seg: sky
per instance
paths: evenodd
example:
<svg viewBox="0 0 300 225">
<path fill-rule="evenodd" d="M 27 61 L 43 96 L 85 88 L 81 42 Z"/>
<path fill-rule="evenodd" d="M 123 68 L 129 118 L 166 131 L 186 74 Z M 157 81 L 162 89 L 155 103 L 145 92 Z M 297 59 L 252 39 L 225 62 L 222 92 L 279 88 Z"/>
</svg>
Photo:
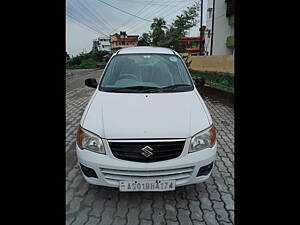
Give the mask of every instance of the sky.
<svg viewBox="0 0 300 225">
<path fill-rule="evenodd" d="M 92 47 L 92 40 L 102 36 L 104 37 L 114 33 L 118 33 L 121 31 L 126 31 L 128 35 L 142 35 L 142 33 L 149 32 L 151 23 L 155 17 L 164 17 L 168 25 L 170 25 L 176 16 L 181 14 L 182 11 L 195 2 L 200 2 L 200 0 L 66 0 L 67 4 L 66 11 L 66 43 L 67 51 L 70 56 L 75 56 L 83 52 L 89 52 Z M 191 28 L 187 35 L 188 36 L 199 36 L 199 28 L 200 22 L 195 27 Z M 203 0 L 203 23 L 205 26 L 206 10 L 206 6 L 207 0 Z M 136 16 L 136 17 L 126 14 L 122 10 Z"/>
</svg>

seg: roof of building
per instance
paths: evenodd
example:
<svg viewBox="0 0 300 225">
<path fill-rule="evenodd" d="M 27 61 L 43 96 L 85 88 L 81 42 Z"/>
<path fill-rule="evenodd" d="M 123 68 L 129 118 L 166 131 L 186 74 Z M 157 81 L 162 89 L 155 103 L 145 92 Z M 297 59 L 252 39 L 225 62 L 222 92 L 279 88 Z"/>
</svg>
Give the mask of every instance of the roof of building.
<svg viewBox="0 0 300 225">
<path fill-rule="evenodd" d="M 180 39 L 177 40 L 181 42 L 186 41 L 200 41 L 200 36 L 196 37 L 184 37 Z"/>
<path fill-rule="evenodd" d="M 137 42 L 138 40 L 138 38 L 132 37 L 128 37 L 126 38 L 117 38 L 117 41 L 122 41 L 133 42 Z"/>
<path fill-rule="evenodd" d="M 127 54 L 144 53 L 149 53 L 166 54 L 176 54 L 174 51 L 168 48 L 157 47 L 147 46 L 137 46 L 139 47 L 134 47 L 124 48 L 120 50 L 118 54 Z"/>
<path fill-rule="evenodd" d="M 200 48 L 199 47 L 196 47 L 192 48 L 186 48 L 186 51 L 192 52 L 195 51 L 200 51 Z"/>
</svg>

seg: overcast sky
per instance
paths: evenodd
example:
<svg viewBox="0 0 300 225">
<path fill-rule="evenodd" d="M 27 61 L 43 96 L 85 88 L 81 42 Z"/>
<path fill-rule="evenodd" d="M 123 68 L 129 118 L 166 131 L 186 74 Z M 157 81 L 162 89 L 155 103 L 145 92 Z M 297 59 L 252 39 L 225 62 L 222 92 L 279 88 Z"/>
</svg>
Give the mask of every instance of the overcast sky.
<svg viewBox="0 0 300 225">
<path fill-rule="evenodd" d="M 185 9 L 190 6 L 195 2 L 199 2 L 201 0 L 67 0 L 66 25 L 66 44 L 68 54 L 74 56 L 83 51 L 88 52 L 92 49 L 92 40 L 98 38 L 98 37 L 120 32 L 121 31 L 125 31 L 130 35 L 139 35 L 150 30 L 151 22 L 145 21 L 146 20 L 152 21 L 154 17 L 164 17 L 164 18 L 169 26 L 176 16 L 180 14 Z M 198 25 L 190 30 L 187 36 L 199 36 L 199 22 Z M 206 0 L 204 0 L 203 3 L 203 23 L 205 26 L 206 10 Z M 144 19 L 144 20 L 126 14 L 112 7 L 115 7 Z M 105 3 L 112 5 L 110 6 L 106 5 Z"/>
</svg>

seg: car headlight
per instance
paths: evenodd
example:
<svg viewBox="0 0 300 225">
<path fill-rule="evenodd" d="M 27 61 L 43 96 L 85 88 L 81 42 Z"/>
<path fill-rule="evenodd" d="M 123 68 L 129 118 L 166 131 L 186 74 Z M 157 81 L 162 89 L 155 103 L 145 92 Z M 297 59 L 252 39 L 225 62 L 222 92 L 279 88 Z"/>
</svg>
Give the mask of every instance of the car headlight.
<svg viewBox="0 0 300 225">
<path fill-rule="evenodd" d="M 81 150 L 85 149 L 90 151 L 98 153 L 105 154 L 104 146 L 102 141 L 101 138 L 94 134 L 80 127 L 79 127 L 77 132 L 76 141 L 78 146 Z"/>
<path fill-rule="evenodd" d="M 206 148 L 210 148 L 214 146 L 216 142 L 216 130 L 214 126 L 212 125 L 207 129 L 198 133 L 192 137 L 191 141 L 191 145 L 189 151 L 189 152 L 193 152 L 205 149 Z"/>
</svg>

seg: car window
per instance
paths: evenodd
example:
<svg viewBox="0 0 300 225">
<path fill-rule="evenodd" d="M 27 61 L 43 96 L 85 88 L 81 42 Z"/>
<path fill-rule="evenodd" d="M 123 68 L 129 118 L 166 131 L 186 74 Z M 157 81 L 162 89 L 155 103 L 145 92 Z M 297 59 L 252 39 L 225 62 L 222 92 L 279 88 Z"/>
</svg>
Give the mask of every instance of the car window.
<svg viewBox="0 0 300 225">
<path fill-rule="evenodd" d="M 117 55 L 112 58 L 104 74 L 100 84 L 100 89 L 106 91 L 114 91 L 118 90 L 124 91 L 126 87 L 126 92 L 135 92 L 133 87 L 143 87 L 145 88 L 140 88 L 138 92 L 145 91 L 150 88 L 156 88 L 157 92 L 180 91 L 188 91 L 193 89 L 192 81 L 181 59 L 177 55 L 157 54 L 129 54 L 127 55 Z M 155 91 L 151 89 L 152 92 L 156 92 Z"/>
</svg>

